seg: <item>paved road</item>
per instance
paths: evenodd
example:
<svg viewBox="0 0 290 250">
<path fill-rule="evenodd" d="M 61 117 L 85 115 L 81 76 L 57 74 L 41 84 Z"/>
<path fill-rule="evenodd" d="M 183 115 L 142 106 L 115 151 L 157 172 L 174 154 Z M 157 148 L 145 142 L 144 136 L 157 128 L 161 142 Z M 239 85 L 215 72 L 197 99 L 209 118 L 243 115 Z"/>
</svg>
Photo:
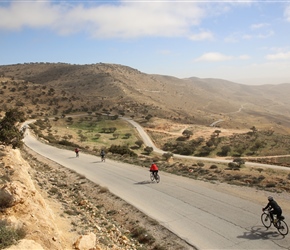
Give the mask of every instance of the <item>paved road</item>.
<svg viewBox="0 0 290 250">
<path fill-rule="evenodd" d="M 271 228 L 267 231 L 260 222 L 261 204 L 250 202 L 246 200 L 216 191 L 214 184 L 210 184 L 161 172 L 161 182 L 158 184 L 149 182 L 149 172 L 147 168 L 112 161 L 108 158 L 105 163 L 101 162 L 100 157 L 93 156 L 80 153 L 80 157 L 76 158 L 75 153 L 67 150 L 61 150 L 42 143 L 31 136 L 28 131 L 24 139 L 25 144 L 38 153 L 64 166 L 84 175 L 92 181 L 102 186 L 108 187 L 111 192 L 123 199 L 137 208 L 141 211 L 160 222 L 164 226 L 185 240 L 194 247 L 201 249 L 289 249 L 290 243 L 290 239 L 284 238 L 278 234 L 274 228 Z M 290 218 L 290 215 L 285 214 L 286 218 Z"/>
</svg>

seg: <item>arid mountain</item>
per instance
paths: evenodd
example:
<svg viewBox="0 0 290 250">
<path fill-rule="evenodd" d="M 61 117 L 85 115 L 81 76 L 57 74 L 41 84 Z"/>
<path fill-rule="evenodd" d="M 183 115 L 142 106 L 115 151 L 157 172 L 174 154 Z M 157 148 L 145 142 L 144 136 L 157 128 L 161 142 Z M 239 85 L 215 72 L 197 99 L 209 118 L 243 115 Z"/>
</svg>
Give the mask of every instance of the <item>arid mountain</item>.
<svg viewBox="0 0 290 250">
<path fill-rule="evenodd" d="M 0 107 L 4 110 L 12 106 L 23 107 L 31 116 L 58 115 L 75 111 L 106 112 L 113 114 L 140 117 L 156 116 L 177 121 L 209 125 L 217 121 L 219 126 L 231 128 L 248 128 L 252 127 L 276 130 L 282 132 L 290 133 L 290 84 L 250 86 L 235 83 L 220 79 L 202 79 L 194 77 L 185 79 L 181 79 L 169 76 L 155 75 L 146 74 L 132 68 L 120 65 L 99 63 L 90 65 L 73 65 L 61 63 L 54 64 L 46 63 L 23 64 L 0 66 L 1 86 L 0 93 L 2 97 Z"/>
</svg>

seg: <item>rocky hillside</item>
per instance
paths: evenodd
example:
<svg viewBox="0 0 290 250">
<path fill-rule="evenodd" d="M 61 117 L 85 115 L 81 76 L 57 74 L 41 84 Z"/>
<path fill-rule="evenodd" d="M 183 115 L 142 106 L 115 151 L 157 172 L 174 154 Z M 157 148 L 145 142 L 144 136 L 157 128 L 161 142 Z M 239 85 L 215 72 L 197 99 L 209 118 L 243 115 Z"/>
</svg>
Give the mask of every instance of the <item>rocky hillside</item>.
<svg viewBox="0 0 290 250">
<path fill-rule="evenodd" d="M 0 152 L 0 176 L 0 206 L 1 210 L 0 217 L 0 249 L 19 250 L 27 249 L 48 250 L 79 249 L 79 250 L 132 249 L 194 249 L 154 221 L 120 199 L 110 194 L 109 190 L 88 181 L 85 177 L 64 168 L 36 154 L 28 149 L 22 151 L 1 147 Z"/>
<path fill-rule="evenodd" d="M 219 124 L 226 128 L 236 128 L 263 127 L 272 128 L 278 131 L 289 132 L 290 102 L 288 96 L 290 89 L 290 83 L 277 85 L 249 86 L 235 83 L 220 79 L 205 79 L 195 78 L 181 79 L 169 76 L 150 75 L 126 66 L 113 64 L 74 65 L 59 63 L 55 64 L 43 63 L 35 63 L 31 64 L 24 64 L 0 66 L 1 85 L 0 94 L 4 97 L 0 106 L 4 110 L 15 105 L 23 109 L 32 116 L 50 116 L 79 111 L 98 112 L 107 112 L 113 114 L 140 117 L 155 116 L 172 120 L 203 125 L 209 125 L 218 120 L 223 121 Z"/>
</svg>

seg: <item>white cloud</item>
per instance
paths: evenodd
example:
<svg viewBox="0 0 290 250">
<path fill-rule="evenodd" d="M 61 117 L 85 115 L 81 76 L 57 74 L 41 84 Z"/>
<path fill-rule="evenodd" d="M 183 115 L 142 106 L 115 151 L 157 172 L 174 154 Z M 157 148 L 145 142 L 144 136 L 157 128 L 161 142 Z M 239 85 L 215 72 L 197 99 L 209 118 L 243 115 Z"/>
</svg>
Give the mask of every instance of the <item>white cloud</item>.
<svg viewBox="0 0 290 250">
<path fill-rule="evenodd" d="M 250 58 L 250 56 L 246 55 L 242 55 L 238 56 L 238 59 L 245 60 L 251 59 Z"/>
<path fill-rule="evenodd" d="M 227 56 L 217 52 L 209 52 L 204 54 L 200 57 L 195 60 L 196 61 L 208 61 L 213 62 L 226 61 L 232 59 L 232 56 Z"/>
<path fill-rule="evenodd" d="M 202 31 L 204 32 L 197 33 L 199 34 L 194 34 L 189 37 L 189 39 L 194 41 L 207 40 L 212 40 L 213 38 L 213 34 L 210 32 Z"/>
<path fill-rule="evenodd" d="M 267 55 L 265 58 L 269 60 L 286 60 L 290 59 L 290 52 L 279 52 L 281 53 L 271 54 Z"/>
<path fill-rule="evenodd" d="M 272 36 L 276 33 L 275 32 L 271 30 L 269 31 L 265 32 L 267 33 L 262 34 L 258 34 L 257 37 L 261 39 L 264 39 Z"/>
<path fill-rule="evenodd" d="M 190 32 L 191 27 L 199 24 L 205 15 L 204 11 L 199 6 L 197 2 L 130 2 L 125 1 L 91 5 L 87 6 L 79 2 L 72 4 L 62 2 L 61 4 L 47 1 L 41 1 L 37 2 L 13 2 L 8 6 L 4 7 L 0 7 L 0 17 L 1 15 L 0 29 L 12 30 L 18 30 L 24 27 L 35 28 L 49 28 L 63 35 L 74 33 L 81 31 L 85 31 L 92 36 L 98 38 L 109 38 L 113 37 L 128 38 L 144 36 L 187 36 Z M 204 33 L 200 36 L 209 37 L 209 33 Z"/>
<path fill-rule="evenodd" d="M 21 28 L 26 26 L 34 28 L 37 28 L 46 26 L 53 25 L 61 15 L 61 6 L 53 6 L 46 2 L 12 2 L 9 7 L 0 7 L 0 17 L 1 15 L 0 29 L 15 30 L 21 29 Z"/>
<path fill-rule="evenodd" d="M 259 23 L 251 25 L 250 29 L 251 28 L 253 30 L 263 28 L 267 26 L 269 26 L 269 24 L 267 23 Z"/>
<path fill-rule="evenodd" d="M 225 42 L 232 43 L 240 42 L 242 40 L 249 40 L 258 38 L 259 39 L 264 39 L 272 36 L 276 33 L 272 30 L 269 30 L 262 33 L 244 34 L 236 32 L 231 34 L 225 38 Z"/>
<path fill-rule="evenodd" d="M 225 55 L 221 53 L 217 52 L 208 52 L 210 53 L 206 53 L 199 57 L 200 58 L 195 59 L 196 62 L 204 61 L 213 62 L 218 62 L 232 60 L 236 59 L 241 60 L 247 60 L 251 58 L 250 56 L 245 54 L 243 55 L 236 56 L 236 57 L 228 55 Z"/>
<path fill-rule="evenodd" d="M 290 22 L 290 5 L 288 5 L 285 10 L 284 13 L 284 15 L 287 21 Z"/>
</svg>

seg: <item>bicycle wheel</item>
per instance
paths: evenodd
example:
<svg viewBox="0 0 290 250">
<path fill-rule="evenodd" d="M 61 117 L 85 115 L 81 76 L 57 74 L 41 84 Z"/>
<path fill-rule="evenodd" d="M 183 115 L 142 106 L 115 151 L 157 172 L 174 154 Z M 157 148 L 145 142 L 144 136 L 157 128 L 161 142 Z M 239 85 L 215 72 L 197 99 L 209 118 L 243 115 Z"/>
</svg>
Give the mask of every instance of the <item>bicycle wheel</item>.
<svg viewBox="0 0 290 250">
<path fill-rule="evenodd" d="M 160 182 L 160 178 L 159 174 L 156 174 L 156 182 L 159 183 Z"/>
<path fill-rule="evenodd" d="M 261 218 L 261 220 L 263 224 L 266 228 L 269 228 L 270 227 L 272 223 L 271 220 L 270 215 L 266 213 L 262 213 Z"/>
<path fill-rule="evenodd" d="M 285 221 L 281 220 L 277 222 L 277 228 L 280 234 L 283 235 L 287 235 L 288 233 L 288 227 Z"/>
<path fill-rule="evenodd" d="M 150 178 L 152 182 L 153 182 L 155 178 L 152 172 L 150 172 Z"/>
</svg>

